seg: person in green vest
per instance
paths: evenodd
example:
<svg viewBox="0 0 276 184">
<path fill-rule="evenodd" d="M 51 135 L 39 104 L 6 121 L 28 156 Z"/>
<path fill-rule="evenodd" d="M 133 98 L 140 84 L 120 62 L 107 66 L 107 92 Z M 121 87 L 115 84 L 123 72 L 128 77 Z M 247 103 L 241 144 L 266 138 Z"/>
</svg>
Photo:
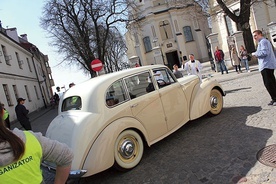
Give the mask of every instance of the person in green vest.
<svg viewBox="0 0 276 184">
<path fill-rule="evenodd" d="M 71 149 L 65 144 L 59 142 L 45 137 L 40 133 L 35 133 L 31 131 L 23 131 L 16 128 L 14 130 L 10 130 L 5 127 L 3 122 L 4 110 L 0 104 L 0 183 L 33 184 L 37 184 L 44 183 L 41 168 L 40 168 L 42 160 L 48 161 L 56 164 L 55 184 L 65 184 L 69 175 L 73 158 L 73 153 Z"/>
<path fill-rule="evenodd" d="M 3 117 L 4 123 L 7 128 L 11 129 L 9 117 L 9 112 L 4 108 L 4 104 L 0 103 L 3 109 L 4 109 L 4 113 Z"/>
</svg>

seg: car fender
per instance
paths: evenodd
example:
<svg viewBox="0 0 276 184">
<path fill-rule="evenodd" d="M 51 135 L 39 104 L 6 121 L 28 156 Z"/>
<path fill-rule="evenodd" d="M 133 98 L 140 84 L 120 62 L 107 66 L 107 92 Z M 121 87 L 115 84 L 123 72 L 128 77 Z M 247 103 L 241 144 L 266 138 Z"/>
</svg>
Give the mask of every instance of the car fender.
<svg viewBox="0 0 276 184">
<path fill-rule="evenodd" d="M 190 120 L 192 120 L 200 117 L 209 112 L 211 108 L 210 101 L 210 96 L 211 90 L 215 88 L 219 90 L 222 94 L 223 96 L 225 95 L 221 86 L 216 80 L 205 80 L 205 81 L 195 87 L 191 102 L 190 109 Z"/>
<path fill-rule="evenodd" d="M 98 173 L 111 167 L 114 163 L 114 148 L 116 139 L 122 131 L 123 131 L 127 129 L 137 129 L 138 131 L 147 143 L 148 145 L 148 136 L 146 131 L 142 124 L 137 120 L 133 118 L 128 117 L 126 118 L 122 118 L 112 122 L 103 130 L 94 142 L 91 147 L 88 153 L 84 162 L 83 169 L 87 169 L 87 173 L 82 177 L 85 177 Z"/>
</svg>

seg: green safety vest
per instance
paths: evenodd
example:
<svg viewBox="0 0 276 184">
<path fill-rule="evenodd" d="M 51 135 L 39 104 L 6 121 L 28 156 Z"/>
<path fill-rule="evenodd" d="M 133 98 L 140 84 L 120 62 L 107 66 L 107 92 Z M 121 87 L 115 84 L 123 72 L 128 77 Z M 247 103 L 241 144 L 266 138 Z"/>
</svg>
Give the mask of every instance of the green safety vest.
<svg viewBox="0 0 276 184">
<path fill-rule="evenodd" d="M 4 110 L 3 120 L 6 120 L 9 115 L 8 111 L 6 110 Z"/>
<path fill-rule="evenodd" d="M 42 148 L 39 142 L 35 136 L 31 133 L 27 131 L 24 131 L 26 137 L 25 150 L 25 151 L 22 157 L 18 160 L 14 162 L 13 163 L 3 167 L 0 167 L 0 183 L 15 184 L 39 184 L 43 182 L 42 172 L 40 168 L 40 166 L 42 158 Z"/>
</svg>

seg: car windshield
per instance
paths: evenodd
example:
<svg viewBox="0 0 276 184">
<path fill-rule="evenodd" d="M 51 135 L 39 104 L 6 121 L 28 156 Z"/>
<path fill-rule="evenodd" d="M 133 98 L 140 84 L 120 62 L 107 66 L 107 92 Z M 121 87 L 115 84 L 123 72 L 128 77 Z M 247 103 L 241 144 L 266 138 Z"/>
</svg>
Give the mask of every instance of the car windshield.
<svg viewBox="0 0 276 184">
<path fill-rule="evenodd" d="M 81 110 L 82 105 L 81 98 L 82 97 L 76 96 L 71 96 L 73 97 L 69 97 L 63 100 L 62 104 L 62 108 L 61 111 L 76 110 Z"/>
</svg>

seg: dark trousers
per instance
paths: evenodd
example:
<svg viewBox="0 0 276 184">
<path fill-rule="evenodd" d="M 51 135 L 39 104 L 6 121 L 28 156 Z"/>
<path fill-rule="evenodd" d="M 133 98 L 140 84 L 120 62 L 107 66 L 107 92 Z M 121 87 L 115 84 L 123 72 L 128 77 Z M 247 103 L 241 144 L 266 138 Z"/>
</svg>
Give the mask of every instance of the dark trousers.
<svg viewBox="0 0 276 184">
<path fill-rule="evenodd" d="M 272 101 L 276 102 L 276 80 L 274 74 L 274 69 L 268 69 L 266 68 L 261 71 L 261 72 L 264 84 L 271 97 Z"/>
<path fill-rule="evenodd" d="M 29 120 L 25 121 L 20 121 L 20 123 L 25 130 L 32 130 L 31 124 Z"/>
<path fill-rule="evenodd" d="M 235 67 L 236 72 L 241 71 L 241 66 L 239 65 L 234 65 Z"/>
</svg>

